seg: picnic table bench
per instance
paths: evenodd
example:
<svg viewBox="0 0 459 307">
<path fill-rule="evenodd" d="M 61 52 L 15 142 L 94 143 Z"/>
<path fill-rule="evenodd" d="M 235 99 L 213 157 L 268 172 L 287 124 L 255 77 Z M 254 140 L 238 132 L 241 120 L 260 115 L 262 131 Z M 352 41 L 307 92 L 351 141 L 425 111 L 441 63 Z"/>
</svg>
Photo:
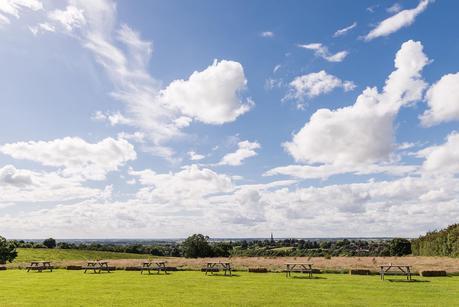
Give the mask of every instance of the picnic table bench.
<svg viewBox="0 0 459 307">
<path fill-rule="evenodd" d="M 394 264 L 390 263 L 391 264 L 384 265 L 380 265 L 380 274 L 381 280 L 384 280 L 384 277 L 385 273 L 394 268 L 394 269 L 398 269 L 404 275 L 406 275 L 407 280 L 411 280 L 411 275 L 412 275 L 411 271 L 411 267 L 412 266 L 403 264 L 403 265 L 398 264 Z"/>
<path fill-rule="evenodd" d="M 53 269 L 53 267 L 49 261 L 32 261 L 29 266 L 26 267 L 28 273 L 31 270 L 35 270 L 39 272 L 41 272 L 44 270 L 49 270 L 51 273 Z"/>
<path fill-rule="evenodd" d="M 160 273 L 161 270 L 165 272 L 165 274 L 168 274 L 166 264 L 168 262 L 162 261 L 149 261 L 147 262 L 143 262 L 141 269 L 141 274 L 143 274 L 143 271 L 148 271 L 149 275 L 151 272 L 151 270 L 157 270 L 157 274 L 161 274 Z M 155 265 L 157 266 L 152 266 Z"/>
<path fill-rule="evenodd" d="M 96 273 L 101 273 L 102 270 L 106 271 L 109 273 L 111 272 L 107 261 L 88 261 L 87 264 L 87 266 L 81 267 L 84 269 L 84 273 L 85 273 L 89 270 L 93 270 L 95 274 Z"/>
<path fill-rule="evenodd" d="M 229 262 L 207 262 L 207 264 L 205 270 L 205 274 L 206 276 L 209 271 L 212 274 L 217 270 L 220 265 L 224 271 L 224 275 L 226 276 L 228 271 L 229 273 L 229 275 L 232 276 L 232 270 L 231 263 Z"/>
<path fill-rule="evenodd" d="M 312 267 L 313 263 L 303 262 L 305 263 L 286 263 L 286 277 L 292 276 L 291 275 L 291 273 L 294 272 L 308 273 L 310 279 L 311 278 L 312 278 L 313 269 Z"/>
</svg>

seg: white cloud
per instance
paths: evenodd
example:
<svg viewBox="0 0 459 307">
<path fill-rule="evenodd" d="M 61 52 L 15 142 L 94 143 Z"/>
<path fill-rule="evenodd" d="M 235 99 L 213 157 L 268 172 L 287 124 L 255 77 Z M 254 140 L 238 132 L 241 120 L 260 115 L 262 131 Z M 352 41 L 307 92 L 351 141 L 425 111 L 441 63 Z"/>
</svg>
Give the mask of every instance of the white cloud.
<svg viewBox="0 0 459 307">
<path fill-rule="evenodd" d="M 22 170 L 18 170 L 13 166 L 11 165 L 7 165 L 2 168 L 0 168 L 0 186 L 9 185 L 20 187 L 26 186 L 32 184 L 32 179 L 30 173 Z"/>
<path fill-rule="evenodd" d="M 266 236 L 266 228 L 274 232 L 276 236 L 289 236 L 293 233 L 302 236 L 415 236 L 422 232 L 454 223 L 459 217 L 459 181 L 455 177 L 440 180 L 432 178 L 406 177 L 391 181 L 372 182 L 300 188 L 273 185 L 270 190 L 247 186 L 238 188 L 227 184 L 224 175 L 196 168 L 168 174 L 154 174 L 150 185 L 140 189 L 146 194 L 139 193 L 138 197 L 124 202 L 104 202 L 89 200 L 68 205 L 59 205 L 51 208 L 33 210 L 0 216 L 1 231 L 6 235 L 15 233 L 20 238 L 32 233 L 42 237 L 57 234 L 67 237 L 137 237 L 141 236 L 168 237 L 185 237 L 191 233 L 200 232 L 214 237 L 231 236 L 243 236 L 248 232 L 257 236 Z M 217 193 L 210 194 L 204 185 L 209 185 Z"/>
<path fill-rule="evenodd" d="M 354 166 L 345 165 L 345 166 L 325 164 L 325 165 L 314 166 L 306 165 L 292 165 L 277 167 L 265 172 L 264 176 L 284 175 L 304 179 L 320 179 L 324 180 L 334 175 L 347 173 L 356 175 L 385 174 L 400 176 L 410 174 L 419 169 L 419 167 L 415 165 L 378 164 L 369 164 Z"/>
<path fill-rule="evenodd" d="M 185 166 L 181 171 L 174 173 L 160 174 L 148 169 L 140 171 L 130 170 L 129 174 L 138 178 L 139 182 L 146 187 L 142 188 L 137 195 L 142 200 L 150 202 L 184 204 L 194 206 L 198 206 L 201 199 L 211 194 L 228 192 L 234 189 L 232 181 L 230 177 L 226 175 L 217 173 L 209 169 L 204 168 L 200 168 L 195 164 L 190 166 Z"/>
<path fill-rule="evenodd" d="M 274 33 L 270 31 L 267 31 L 260 33 L 260 36 L 267 38 L 271 38 L 274 37 Z"/>
<path fill-rule="evenodd" d="M 195 161 L 201 160 L 205 158 L 205 156 L 197 153 L 193 151 L 190 151 L 189 150 L 188 155 L 190 159 L 190 160 Z"/>
<path fill-rule="evenodd" d="M 36 26 L 29 26 L 29 30 L 35 35 L 39 34 L 37 33 L 50 32 L 55 32 L 55 27 L 52 25 L 46 22 L 44 23 L 40 23 Z"/>
<path fill-rule="evenodd" d="M 101 111 L 96 111 L 96 112 L 91 118 L 96 121 L 107 121 L 109 122 L 111 126 L 113 126 L 121 124 L 131 124 L 131 121 L 118 111 L 113 113 L 105 113 Z"/>
<path fill-rule="evenodd" d="M 372 30 L 365 36 L 365 40 L 369 41 L 378 37 L 387 36 L 397 31 L 414 23 L 416 17 L 426 9 L 430 1 L 428 0 L 421 0 L 416 8 L 412 9 L 403 10 L 392 16 L 382 21 Z"/>
<path fill-rule="evenodd" d="M 239 92 L 245 88 L 247 82 L 245 78 L 242 65 L 238 62 L 222 60 L 221 62 L 216 61 L 204 71 L 192 73 L 188 80 L 174 80 L 168 87 L 162 91 L 160 100 L 185 115 L 207 124 L 221 124 L 234 121 L 238 117 L 248 111 L 254 105 L 250 100 L 244 101 L 239 97 Z"/>
<path fill-rule="evenodd" d="M 56 21 L 60 23 L 67 31 L 71 31 L 75 28 L 80 28 L 86 24 L 86 20 L 83 14 L 83 10 L 78 8 L 74 6 L 68 5 L 65 10 L 61 10 L 57 9 L 49 12 L 48 17 L 51 21 Z"/>
<path fill-rule="evenodd" d="M 448 136 L 445 143 L 441 145 L 428 147 L 418 152 L 417 156 L 425 158 L 422 167 L 426 173 L 430 173 L 439 174 L 443 176 L 448 175 L 453 175 L 459 173 L 459 133 L 455 132 L 451 132 Z"/>
<path fill-rule="evenodd" d="M 443 122 L 447 122 L 457 120 L 459 120 L 459 73 L 454 74 L 449 74 L 445 75 L 438 81 L 430 87 L 426 94 L 426 98 L 429 108 L 420 117 L 422 125 L 429 127 Z"/>
<path fill-rule="evenodd" d="M 241 91 L 245 89 L 246 81 L 242 65 L 233 61 L 216 61 L 205 70 L 193 73 L 188 80 L 174 80 L 167 87 L 162 89 L 161 82 L 153 78 L 149 72 L 148 63 L 153 52 L 152 43 L 141 38 L 140 34 L 124 24 L 116 28 L 116 3 L 108 0 L 73 0 L 66 10 L 57 10 L 50 14 L 48 21 L 64 25 L 67 34 L 77 38 L 83 46 L 92 52 L 96 60 L 106 71 L 114 86 L 112 97 L 126 104 L 125 112 L 104 113 L 100 112 L 96 114 L 95 119 L 106 119 L 112 124 L 124 124 L 136 127 L 145 136 L 145 140 L 152 143 L 151 152 L 172 160 L 173 150 L 163 144 L 176 136 L 183 136 L 182 129 L 190 125 L 193 120 L 200 121 L 207 124 L 222 124 L 234 121 L 253 106 L 253 101 L 242 98 Z"/>
<path fill-rule="evenodd" d="M 420 72 L 428 62 L 428 58 L 424 55 L 421 43 L 412 41 L 408 41 L 403 44 L 397 53 L 394 61 L 396 70 L 392 72 L 386 81 L 383 91 L 380 94 L 376 88 L 366 88 L 357 99 L 354 105 L 334 110 L 320 109 L 313 114 L 310 119 L 299 132 L 294 135 L 292 141 L 283 144 L 284 148 L 299 162 L 332 164 L 337 165 L 356 165 L 388 161 L 394 147 L 394 139 L 393 122 L 396 115 L 402 106 L 408 105 L 421 99 L 426 84 L 421 78 Z"/>
<path fill-rule="evenodd" d="M 39 172 L 23 169 L 18 169 L 12 165 L 4 165 L 0 170 L 0 202 L 26 202 L 30 203 L 37 202 L 43 202 L 64 201 L 77 200 L 89 198 L 100 198 L 103 194 L 103 190 L 92 188 L 82 186 L 80 182 L 71 178 L 66 178 L 55 172 Z"/>
<path fill-rule="evenodd" d="M 329 74 L 323 70 L 315 73 L 311 73 L 297 77 L 289 83 L 290 91 L 285 98 L 289 99 L 304 100 L 306 97 L 311 98 L 324 94 L 328 93 L 339 87 L 346 91 L 351 91 L 356 87 L 354 83 L 350 81 L 344 81 L 333 75 Z"/>
<path fill-rule="evenodd" d="M 68 137 L 49 141 L 35 141 L 12 143 L 0 146 L 0 152 L 16 159 L 21 159 L 34 161 L 42 164 L 46 166 L 59 167 L 63 167 L 62 175 L 69 177 L 75 177 L 84 180 L 103 180 L 108 172 L 117 170 L 128 161 L 136 159 L 136 153 L 133 146 L 124 139 L 119 139 L 107 138 L 97 143 L 89 143 L 78 137 Z"/>
<path fill-rule="evenodd" d="M 400 12 L 402 10 L 402 6 L 398 3 L 394 3 L 392 6 L 388 7 L 386 11 L 393 14 Z"/>
<path fill-rule="evenodd" d="M 297 46 L 304 49 L 313 50 L 315 55 L 320 57 L 330 62 L 340 62 L 344 60 L 348 54 L 348 52 L 346 51 L 341 51 L 334 54 L 331 54 L 326 46 L 325 46 L 320 43 L 313 43 L 309 44 L 300 44 Z"/>
<path fill-rule="evenodd" d="M 252 142 L 245 140 L 247 141 L 242 141 L 238 143 L 238 149 L 234 152 L 226 154 L 217 165 L 225 165 L 236 166 L 241 165 L 243 160 L 257 155 L 256 150 L 260 148 L 260 144 L 256 142 Z"/>
<path fill-rule="evenodd" d="M 3 25 L 9 24 L 10 22 L 9 16 L 12 16 L 19 19 L 21 11 L 25 8 L 29 9 L 33 11 L 38 11 L 43 9 L 43 5 L 41 1 L 37 0 L 2 0 L 0 3 L 0 26 Z"/>
<path fill-rule="evenodd" d="M 337 37 L 344 36 L 346 34 L 351 30 L 357 26 L 357 22 L 353 22 L 350 26 L 337 30 L 334 34 L 333 37 Z"/>
</svg>

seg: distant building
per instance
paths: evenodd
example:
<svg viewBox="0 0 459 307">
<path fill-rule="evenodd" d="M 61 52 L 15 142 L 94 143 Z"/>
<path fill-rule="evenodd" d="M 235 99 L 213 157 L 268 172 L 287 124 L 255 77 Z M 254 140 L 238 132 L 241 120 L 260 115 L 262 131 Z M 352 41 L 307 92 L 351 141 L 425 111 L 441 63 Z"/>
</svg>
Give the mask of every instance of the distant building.
<svg viewBox="0 0 459 307">
<path fill-rule="evenodd" d="M 271 233 L 270 241 L 271 243 L 275 243 L 273 236 L 273 233 Z"/>
</svg>

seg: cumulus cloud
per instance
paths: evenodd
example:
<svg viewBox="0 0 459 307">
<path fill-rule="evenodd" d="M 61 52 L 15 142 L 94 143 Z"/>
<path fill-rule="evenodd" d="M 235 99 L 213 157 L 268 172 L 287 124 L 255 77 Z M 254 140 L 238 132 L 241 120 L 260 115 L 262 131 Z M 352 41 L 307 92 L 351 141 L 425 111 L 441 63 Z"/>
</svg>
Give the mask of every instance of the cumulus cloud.
<svg viewBox="0 0 459 307">
<path fill-rule="evenodd" d="M 337 88 L 342 88 L 345 92 L 353 90 L 356 86 L 352 81 L 344 81 L 333 75 L 329 74 L 323 70 L 315 73 L 311 73 L 297 77 L 289 83 L 290 91 L 285 98 L 289 99 L 304 100 L 306 97 L 311 98 L 324 94 L 328 93 L 332 91 Z"/>
<path fill-rule="evenodd" d="M 234 121 L 238 117 L 246 112 L 251 108 L 253 104 L 250 100 L 242 101 L 239 96 L 239 92 L 245 87 L 247 82 L 245 78 L 242 65 L 238 62 L 222 60 L 221 62 L 216 61 L 206 69 L 200 72 L 195 72 L 190 76 L 188 80 L 175 80 L 165 89 L 160 92 L 161 101 L 185 115 L 207 124 L 221 124 Z"/>
<path fill-rule="evenodd" d="M 43 236 L 55 233 L 68 237 L 136 237 L 140 236 L 169 237 L 183 237 L 195 232 L 205 233 L 215 237 L 230 236 L 242 236 L 248 232 L 258 236 L 266 236 L 266 229 L 272 230 L 279 236 L 288 236 L 295 232 L 299 236 L 378 236 L 382 235 L 397 236 L 410 236 L 455 222 L 459 217 L 458 197 L 459 193 L 459 180 L 451 177 L 443 179 L 408 177 L 387 181 L 329 185 L 324 187 L 292 187 L 272 185 L 271 190 L 247 186 L 240 188 L 215 184 L 219 176 L 198 168 L 192 171 L 153 175 L 152 186 L 145 185 L 140 191 L 151 191 L 150 197 L 141 198 L 142 194 L 126 201 L 103 202 L 91 200 L 70 204 L 0 216 L 1 231 L 7 235 L 13 233 L 22 236 L 32 233 Z M 163 190 L 161 182 L 164 178 L 173 189 L 175 183 L 181 185 L 177 190 L 178 196 Z M 196 186 L 197 192 L 192 192 L 186 188 L 197 179 L 201 184 Z M 209 184 L 215 194 L 209 194 L 200 186 Z M 154 194 L 156 182 L 158 191 Z"/>
<path fill-rule="evenodd" d="M 102 112 L 96 113 L 95 119 L 109 121 L 112 125 L 119 124 L 134 126 L 145 136 L 145 141 L 151 142 L 152 153 L 171 159 L 175 152 L 164 144 L 172 138 L 183 135 L 182 130 L 196 120 L 207 124 L 219 125 L 233 121 L 250 109 L 254 104 L 250 99 L 241 97 L 247 83 L 242 65 L 237 62 L 224 60 L 215 62 L 203 71 L 195 71 L 187 80 L 177 79 L 163 89 L 161 82 L 153 78 L 149 71 L 148 63 L 153 53 L 153 43 L 142 38 L 139 33 L 127 25 L 116 26 L 116 4 L 109 0 L 74 0 L 63 10 L 55 10 L 49 13 L 47 21 L 51 26 L 60 26 L 65 29 L 65 33 L 77 38 L 83 46 L 92 52 L 97 62 L 102 66 L 113 83 L 114 89 L 111 96 L 124 103 L 126 108 L 123 113 L 117 111 L 112 113 Z M 41 31 L 38 25 L 30 30 L 37 33 Z"/>
<path fill-rule="evenodd" d="M 25 169 L 18 169 L 12 165 L 6 165 L 0 168 L 0 189 L 3 193 L 0 193 L 0 202 L 26 202 L 30 203 L 39 202 L 51 202 L 58 201 L 79 200 L 89 198 L 100 198 L 103 194 L 103 190 L 81 186 L 81 183 L 73 178 L 66 178 L 55 172 L 38 172 Z"/>
<path fill-rule="evenodd" d="M 299 44 L 298 47 L 309 50 L 313 50 L 315 55 L 324 59 L 330 62 L 340 62 L 344 60 L 347 57 L 348 53 L 347 51 L 341 51 L 334 54 L 330 53 L 327 47 L 323 45 L 320 43 L 312 43 L 310 44 Z"/>
<path fill-rule="evenodd" d="M 138 192 L 137 196 L 141 199 L 145 201 L 163 203 L 173 203 L 173 202 L 197 206 L 200 199 L 211 194 L 228 192 L 234 189 L 231 178 L 224 174 L 219 174 L 207 168 L 200 168 L 196 165 L 185 166 L 181 171 L 174 173 L 159 174 L 149 169 L 138 171 L 130 170 L 129 174 L 136 177 L 141 184 L 145 186 Z"/>
<path fill-rule="evenodd" d="M 387 79 L 383 91 L 379 93 L 376 88 L 366 88 L 357 99 L 354 105 L 334 110 L 320 109 L 315 112 L 301 130 L 293 136 L 292 141 L 282 144 L 297 162 L 333 164 L 338 165 L 355 165 L 373 163 L 388 160 L 394 147 L 394 139 L 393 122 L 396 115 L 402 106 L 408 105 L 421 99 L 426 84 L 421 78 L 420 72 L 429 61 L 423 52 L 423 47 L 420 42 L 406 41 L 396 55 L 394 63 L 396 68 Z"/>
<path fill-rule="evenodd" d="M 424 112 L 420 117 L 422 125 L 429 127 L 444 122 L 459 120 L 459 73 L 454 74 L 449 74 L 445 75 L 438 81 L 429 88 L 426 95 L 426 99 L 429 109 Z"/>
<path fill-rule="evenodd" d="M 136 159 L 136 153 L 133 146 L 124 139 L 119 139 L 107 138 L 97 143 L 89 143 L 78 137 L 68 137 L 49 141 L 35 141 L 11 143 L 0 146 L 0 152 L 16 159 L 21 159 L 33 161 L 40 163 L 46 166 L 61 167 L 63 176 L 82 178 L 80 180 L 103 180 L 108 172 L 115 171 L 128 161 Z"/>
<path fill-rule="evenodd" d="M 9 185 L 20 187 L 31 185 L 32 185 L 32 180 L 30 172 L 28 172 L 21 170 L 17 170 L 14 166 L 10 165 L 7 165 L 2 168 L 0 168 L 0 186 Z"/>
<path fill-rule="evenodd" d="M 459 134 L 455 131 L 448 135 L 445 143 L 441 145 L 428 147 L 418 152 L 417 156 L 425 158 L 422 167 L 424 172 L 445 175 L 453 175 L 459 173 Z"/>
<path fill-rule="evenodd" d="M 430 1 L 431 0 L 421 0 L 416 8 L 411 9 L 403 10 L 392 16 L 382 21 L 372 30 L 363 38 L 367 41 L 380 37 L 389 35 L 399 30 L 404 27 L 411 25 L 415 21 L 416 17 L 426 9 Z"/>
<path fill-rule="evenodd" d="M 353 29 L 357 26 L 357 22 L 353 22 L 350 26 L 340 29 L 339 29 L 334 33 L 333 37 L 338 37 L 343 36 Z"/>
<path fill-rule="evenodd" d="M 257 155 L 256 150 L 260 148 L 260 144 L 257 142 L 251 142 L 247 140 L 246 141 L 242 141 L 238 143 L 238 149 L 234 152 L 226 154 L 217 165 L 224 165 L 237 166 L 242 164 L 243 160 Z"/>
</svg>

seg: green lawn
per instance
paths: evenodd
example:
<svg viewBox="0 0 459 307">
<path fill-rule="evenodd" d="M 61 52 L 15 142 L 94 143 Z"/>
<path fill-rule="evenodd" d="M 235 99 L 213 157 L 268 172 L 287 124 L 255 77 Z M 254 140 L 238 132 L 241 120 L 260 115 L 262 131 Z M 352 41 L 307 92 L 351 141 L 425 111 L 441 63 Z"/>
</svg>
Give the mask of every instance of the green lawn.
<svg viewBox="0 0 459 307">
<path fill-rule="evenodd" d="M 317 274 L 315 279 L 299 278 L 286 278 L 284 274 L 276 273 L 263 274 L 245 273 L 237 273 L 237 276 L 227 277 L 221 275 L 207 276 L 197 271 L 174 272 L 169 275 L 142 275 L 138 272 L 117 271 L 112 273 L 95 274 L 91 273 L 85 274 L 81 271 L 57 270 L 53 272 L 27 272 L 23 270 L 0 271 L 0 306 L 159 306 L 223 306 L 233 305 L 256 306 L 280 306 L 329 305 L 382 306 L 386 305 L 409 306 L 459 306 L 459 277 L 427 278 L 415 277 L 416 282 L 405 282 L 402 277 L 392 277 L 394 281 L 380 281 L 379 276 L 354 276 L 335 274 Z"/>
<path fill-rule="evenodd" d="M 18 256 L 15 260 L 14 263 L 23 262 L 29 262 L 35 260 L 43 260 L 55 262 L 55 261 L 76 260 L 111 259 L 145 259 L 149 257 L 149 255 L 122 253 L 111 252 L 97 251 L 79 250 L 65 249 L 41 249 L 21 248 L 17 248 Z"/>
</svg>

